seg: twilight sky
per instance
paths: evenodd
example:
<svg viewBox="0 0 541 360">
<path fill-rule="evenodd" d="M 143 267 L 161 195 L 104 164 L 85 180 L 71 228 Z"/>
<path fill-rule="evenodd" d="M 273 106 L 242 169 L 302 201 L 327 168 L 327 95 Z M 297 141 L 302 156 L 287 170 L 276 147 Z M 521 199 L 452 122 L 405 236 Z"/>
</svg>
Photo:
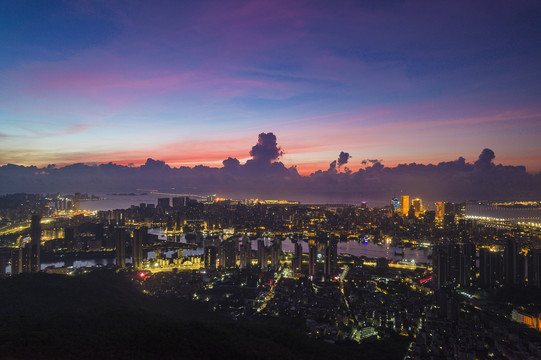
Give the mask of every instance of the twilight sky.
<svg viewBox="0 0 541 360">
<path fill-rule="evenodd" d="M 241 1 L 13 1 L 0 2 L 0 165 L 12 164 L 46 166 L 87 162 L 143 165 L 149 157 L 162 160 L 171 166 L 204 164 L 219 167 L 228 156 L 244 162 L 253 157 L 249 153 L 259 133 L 274 132 L 284 153 L 280 161 L 287 167 L 295 165 L 301 176 L 327 169 L 341 151 L 350 153 L 348 167 L 356 172 L 364 159 L 380 159 L 386 167 L 411 162 L 428 164 L 454 160 L 461 156 L 473 163 L 485 147 L 494 150 L 497 164 L 524 165 L 529 173 L 541 173 L 541 4 L 537 1 Z"/>
</svg>

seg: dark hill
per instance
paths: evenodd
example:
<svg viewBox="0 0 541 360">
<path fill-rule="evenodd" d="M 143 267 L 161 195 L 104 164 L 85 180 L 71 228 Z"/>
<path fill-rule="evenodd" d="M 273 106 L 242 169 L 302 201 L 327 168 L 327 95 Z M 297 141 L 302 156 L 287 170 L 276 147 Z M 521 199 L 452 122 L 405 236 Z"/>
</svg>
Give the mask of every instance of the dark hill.
<svg viewBox="0 0 541 360">
<path fill-rule="evenodd" d="M 150 297 L 139 292 L 131 281 L 123 276 L 105 271 L 76 277 L 41 274 L 28 274 L 0 280 L 0 359 L 218 359 L 323 359 L 402 358 L 405 344 L 403 340 L 395 344 L 391 341 L 363 345 L 345 344 L 333 345 L 320 342 L 289 330 L 275 323 L 238 323 L 225 320 L 218 314 L 210 312 L 196 303 Z"/>
</svg>

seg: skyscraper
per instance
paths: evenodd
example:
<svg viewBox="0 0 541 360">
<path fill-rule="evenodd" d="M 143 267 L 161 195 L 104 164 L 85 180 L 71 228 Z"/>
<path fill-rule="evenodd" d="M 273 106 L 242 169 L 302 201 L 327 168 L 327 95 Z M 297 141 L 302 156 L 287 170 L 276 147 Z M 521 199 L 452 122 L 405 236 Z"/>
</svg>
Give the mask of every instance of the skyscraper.
<svg viewBox="0 0 541 360">
<path fill-rule="evenodd" d="M 281 254 L 282 250 L 281 241 L 279 238 L 275 238 L 273 244 L 271 248 L 271 267 L 273 271 L 274 271 L 278 270 L 280 266 Z"/>
<path fill-rule="evenodd" d="M 449 254 L 449 250 L 447 245 L 438 245 L 434 247 L 432 260 L 433 264 L 433 285 L 435 289 L 439 289 L 446 286 L 449 281 L 450 263 Z"/>
<path fill-rule="evenodd" d="M 145 235 L 144 229 L 136 229 L 133 234 L 132 243 L 132 266 L 137 269 L 141 268 L 143 264 L 143 251 L 142 247 L 143 243 L 143 239 Z"/>
<path fill-rule="evenodd" d="M 80 207 L 80 193 L 75 193 L 74 195 L 73 210 L 75 211 L 79 211 Z"/>
<path fill-rule="evenodd" d="M 541 251 L 537 250 L 528 252 L 528 286 L 541 287 Z"/>
<path fill-rule="evenodd" d="M 236 266 L 236 255 L 235 242 L 231 240 L 224 240 L 220 245 L 220 253 L 219 257 L 220 263 L 220 268 L 224 269 L 228 269 L 232 268 Z"/>
<path fill-rule="evenodd" d="M 295 243 L 294 248 L 294 256 L 292 260 L 292 269 L 294 273 L 299 274 L 301 273 L 302 269 L 302 245 L 299 239 L 299 241 Z"/>
<path fill-rule="evenodd" d="M 317 252 L 317 248 L 314 240 L 310 240 L 309 243 L 309 264 L 308 273 L 311 277 L 316 275 L 316 270 Z"/>
<path fill-rule="evenodd" d="M 30 231 L 31 235 L 30 248 L 30 272 L 40 272 L 40 258 L 41 236 L 41 216 L 37 215 L 33 215 L 31 219 L 31 227 Z"/>
<path fill-rule="evenodd" d="M 337 270 L 337 245 L 335 241 L 329 240 L 326 247 L 325 252 L 325 256 L 324 273 L 326 280 L 330 280 L 336 274 Z"/>
<path fill-rule="evenodd" d="M 241 239 L 240 252 L 240 259 L 239 261 L 240 269 L 246 269 L 250 267 L 251 263 L 251 258 L 252 254 L 251 247 L 251 243 L 250 239 L 246 236 L 245 236 Z"/>
<path fill-rule="evenodd" d="M 267 271 L 268 261 L 267 257 L 267 253 L 264 241 L 263 239 L 259 239 L 258 242 L 258 250 L 257 248 L 258 254 L 258 265 L 261 271 Z"/>
<path fill-rule="evenodd" d="M 476 249 L 473 243 L 468 242 L 461 245 L 460 250 L 459 258 L 458 275 L 458 281 L 460 286 L 467 287 L 472 286 L 475 278 L 475 271 Z"/>
<path fill-rule="evenodd" d="M 210 270 L 216 270 L 216 259 L 217 251 L 215 246 L 212 245 L 204 248 L 204 259 L 205 269 Z"/>
<path fill-rule="evenodd" d="M 11 275 L 17 275 L 22 273 L 23 271 L 23 248 L 19 247 L 11 251 Z"/>
<path fill-rule="evenodd" d="M 170 207 L 170 199 L 168 198 L 158 198 L 157 203 L 157 208 L 165 209 L 169 209 Z"/>
<path fill-rule="evenodd" d="M 120 268 L 125 268 L 125 257 L 126 259 L 125 249 L 126 233 L 124 228 L 116 228 L 114 232 L 115 248 L 115 254 L 116 266 Z"/>
<path fill-rule="evenodd" d="M 413 209 L 415 212 L 415 216 L 418 217 L 424 211 L 421 199 L 417 198 L 412 200 L 412 205 Z"/>
<path fill-rule="evenodd" d="M 493 252 L 486 248 L 481 248 L 479 251 L 479 285 L 486 289 L 494 288 L 498 284 L 502 284 L 503 272 L 503 259 L 500 252 Z"/>
<path fill-rule="evenodd" d="M 401 208 L 400 206 L 402 216 L 407 216 L 409 211 L 410 205 L 409 201 L 409 197 L 408 195 L 404 195 L 400 197 L 400 202 Z"/>
<path fill-rule="evenodd" d="M 442 202 L 436 202 L 436 213 L 435 217 L 436 221 L 440 223 L 443 222 L 444 214 L 445 214 L 444 203 Z"/>
</svg>

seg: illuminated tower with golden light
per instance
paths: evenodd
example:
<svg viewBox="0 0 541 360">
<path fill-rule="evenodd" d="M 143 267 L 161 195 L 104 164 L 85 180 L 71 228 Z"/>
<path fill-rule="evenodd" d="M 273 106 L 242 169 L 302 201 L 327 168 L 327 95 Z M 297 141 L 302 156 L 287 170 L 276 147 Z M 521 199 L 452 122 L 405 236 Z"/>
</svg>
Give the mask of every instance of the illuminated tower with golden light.
<svg viewBox="0 0 541 360">
<path fill-rule="evenodd" d="M 425 212 L 424 211 L 421 199 L 417 198 L 412 200 L 412 206 L 415 212 L 415 216 L 418 217 L 421 213 Z"/>
<path fill-rule="evenodd" d="M 408 195 L 405 195 L 401 196 L 401 212 L 403 216 L 407 216 L 409 211 L 410 205 L 409 201 L 409 197 Z"/>
</svg>

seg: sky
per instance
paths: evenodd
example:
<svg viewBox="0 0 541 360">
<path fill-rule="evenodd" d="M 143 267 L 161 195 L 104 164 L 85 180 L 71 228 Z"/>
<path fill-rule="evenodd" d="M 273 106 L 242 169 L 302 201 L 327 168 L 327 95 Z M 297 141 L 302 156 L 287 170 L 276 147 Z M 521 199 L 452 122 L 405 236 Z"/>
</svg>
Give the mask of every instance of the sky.
<svg viewBox="0 0 541 360">
<path fill-rule="evenodd" d="M 485 147 L 494 151 L 496 164 L 524 166 L 529 174 L 541 173 L 541 6 L 538 1 L 235 1 L 0 1 L 0 145 L 0 165 L 10 164 L 60 167 L 76 163 L 141 166 L 150 158 L 160 160 L 173 167 L 202 165 L 219 168 L 229 156 L 243 163 L 254 158 L 249 152 L 261 133 L 274 133 L 281 147 L 279 159 L 287 168 L 294 166 L 302 177 L 327 169 L 342 151 L 348 154 L 347 166 L 353 172 L 365 167 L 369 158 L 390 167 L 405 163 L 430 164 L 453 161 L 461 156 L 473 164 Z"/>
</svg>

